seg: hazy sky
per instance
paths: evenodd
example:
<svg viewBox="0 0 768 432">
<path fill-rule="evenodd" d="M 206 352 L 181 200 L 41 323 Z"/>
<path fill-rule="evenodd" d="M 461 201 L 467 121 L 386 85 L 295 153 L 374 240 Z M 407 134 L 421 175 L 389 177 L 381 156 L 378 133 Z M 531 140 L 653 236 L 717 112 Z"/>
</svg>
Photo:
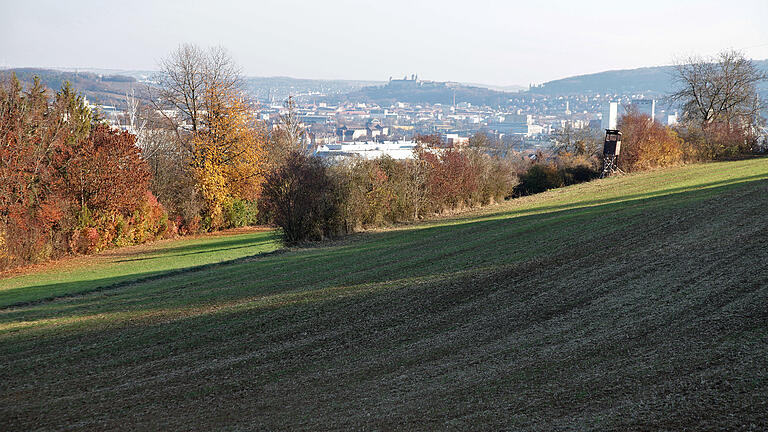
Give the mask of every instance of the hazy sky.
<svg viewBox="0 0 768 432">
<path fill-rule="evenodd" d="M 380 80 L 416 73 L 423 79 L 446 80 L 504 85 L 538 83 L 571 75 L 618 69 L 668 64 L 678 57 L 690 54 L 710 55 L 727 48 L 737 48 L 756 59 L 768 58 L 768 0 L 698 0 L 580 1 L 388 0 L 371 1 L 336 0 L 174 1 L 44 0 L 4 0 L 0 17 L 0 66 L 89 67 L 119 69 L 156 69 L 158 60 L 180 43 L 191 42 L 204 46 L 221 45 L 228 49 L 247 75 Z"/>
</svg>

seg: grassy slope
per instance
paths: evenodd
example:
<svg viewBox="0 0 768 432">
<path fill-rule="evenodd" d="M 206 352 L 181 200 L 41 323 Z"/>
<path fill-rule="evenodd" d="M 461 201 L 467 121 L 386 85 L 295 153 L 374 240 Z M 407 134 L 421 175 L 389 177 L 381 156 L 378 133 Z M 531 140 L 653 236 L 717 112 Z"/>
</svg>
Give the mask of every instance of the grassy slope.
<svg viewBox="0 0 768 432">
<path fill-rule="evenodd" d="M 768 381 L 768 281 L 767 258 L 768 159 L 693 166 L 605 180 L 549 192 L 456 218 L 357 236 L 343 242 L 238 261 L 0 312 L 0 422 L 14 429 L 217 428 L 229 429 L 442 428 L 557 430 L 696 429 L 766 429 Z M 102 285 L 112 282 L 106 278 L 88 283 Z"/>
<path fill-rule="evenodd" d="M 60 296 L 86 292 L 95 290 L 143 277 L 148 278 L 166 274 L 170 271 L 178 271 L 192 267 L 209 265 L 271 251 L 278 247 L 273 232 L 261 231 L 257 232 L 223 234 L 170 241 L 161 241 L 154 244 L 131 247 L 108 251 L 96 256 L 61 261 L 44 266 L 44 270 L 0 279 L 0 307 L 6 307 L 17 304 L 33 302 Z"/>
</svg>

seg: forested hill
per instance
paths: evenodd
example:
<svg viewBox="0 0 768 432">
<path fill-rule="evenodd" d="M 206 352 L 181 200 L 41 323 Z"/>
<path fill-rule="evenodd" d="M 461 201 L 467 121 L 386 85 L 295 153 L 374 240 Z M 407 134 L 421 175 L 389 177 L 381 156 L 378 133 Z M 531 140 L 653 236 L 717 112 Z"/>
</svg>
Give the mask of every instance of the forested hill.
<svg viewBox="0 0 768 432">
<path fill-rule="evenodd" d="M 336 96 L 356 91 L 366 86 L 382 84 L 384 82 L 349 80 L 305 79 L 278 76 L 272 77 L 249 77 L 244 78 L 245 87 L 251 95 L 262 101 L 276 100 L 281 101 L 292 95 L 305 99 L 313 100 L 327 96 Z"/>
<path fill-rule="evenodd" d="M 91 72 L 71 72 L 51 69 L 37 68 L 16 68 L 14 69 L 0 70 L 0 76 L 9 75 L 14 72 L 19 80 L 26 84 L 30 84 L 35 76 L 39 77 L 44 85 L 53 90 L 59 90 L 63 85 L 68 80 L 76 90 L 85 94 L 90 102 L 99 104 L 121 106 L 125 104 L 125 97 L 133 88 L 137 97 L 143 98 L 146 94 L 146 84 L 140 83 L 133 76 L 114 74 L 108 75 Z"/>
<path fill-rule="evenodd" d="M 665 94 L 670 92 L 673 87 L 674 66 L 661 66 L 659 67 L 647 67 L 635 69 L 616 70 L 576 76 L 550 81 L 530 89 L 530 93 L 552 95 L 601 93 L 654 93 Z M 758 60 L 754 62 L 758 68 L 768 72 L 768 60 Z M 768 90 L 768 83 L 762 83 L 761 90 Z"/>
<path fill-rule="evenodd" d="M 452 82 L 441 82 L 410 80 L 394 80 L 382 86 L 369 86 L 343 96 L 339 99 L 351 101 L 360 101 L 385 105 L 389 105 L 396 102 L 405 102 L 417 104 L 440 104 L 449 105 L 453 103 L 469 102 L 474 105 L 482 105 L 494 107 L 505 105 L 514 93 L 495 90 Z"/>
</svg>

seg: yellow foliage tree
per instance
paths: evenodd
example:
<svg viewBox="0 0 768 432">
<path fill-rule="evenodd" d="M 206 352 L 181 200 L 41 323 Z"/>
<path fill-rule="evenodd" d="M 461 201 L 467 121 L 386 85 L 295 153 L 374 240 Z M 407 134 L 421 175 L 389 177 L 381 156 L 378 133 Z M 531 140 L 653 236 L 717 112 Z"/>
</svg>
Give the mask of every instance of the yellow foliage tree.
<svg viewBox="0 0 768 432">
<path fill-rule="evenodd" d="M 205 202 L 205 211 L 210 218 L 212 227 L 218 227 L 221 223 L 223 206 L 232 200 L 239 199 L 252 201 L 258 198 L 264 178 L 266 157 L 264 130 L 249 113 L 247 104 L 238 92 L 221 86 L 212 85 L 206 90 L 205 103 L 204 127 L 195 132 L 192 141 L 192 165 L 198 185 Z"/>
</svg>

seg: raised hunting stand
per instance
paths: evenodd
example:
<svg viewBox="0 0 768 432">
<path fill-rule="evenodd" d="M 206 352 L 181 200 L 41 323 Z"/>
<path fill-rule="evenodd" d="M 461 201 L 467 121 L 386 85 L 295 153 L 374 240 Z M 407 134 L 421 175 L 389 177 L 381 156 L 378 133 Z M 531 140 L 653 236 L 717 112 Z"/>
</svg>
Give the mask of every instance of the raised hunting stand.
<svg viewBox="0 0 768 432">
<path fill-rule="evenodd" d="M 606 133 L 603 152 L 604 159 L 603 164 L 603 169 L 600 178 L 606 177 L 616 173 L 624 173 L 618 166 L 618 158 L 620 154 L 621 146 L 621 132 L 616 129 L 606 129 Z"/>
</svg>

